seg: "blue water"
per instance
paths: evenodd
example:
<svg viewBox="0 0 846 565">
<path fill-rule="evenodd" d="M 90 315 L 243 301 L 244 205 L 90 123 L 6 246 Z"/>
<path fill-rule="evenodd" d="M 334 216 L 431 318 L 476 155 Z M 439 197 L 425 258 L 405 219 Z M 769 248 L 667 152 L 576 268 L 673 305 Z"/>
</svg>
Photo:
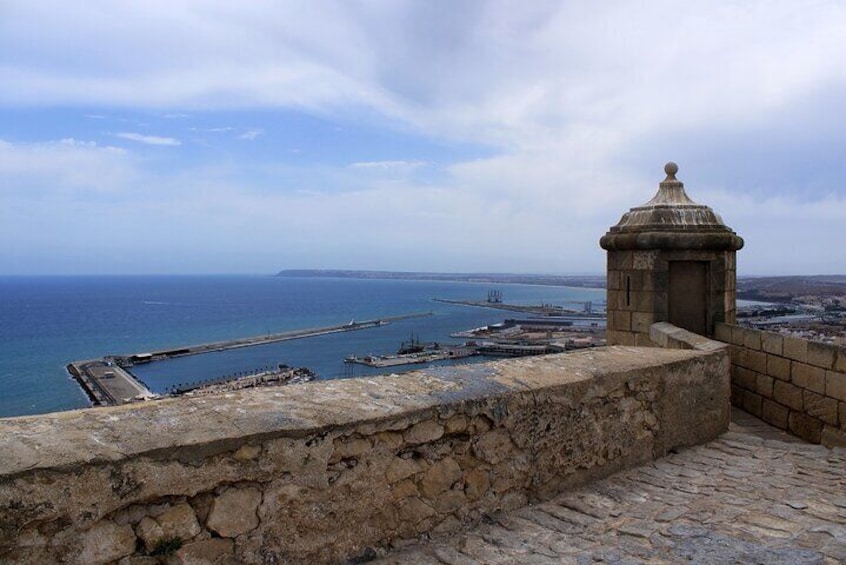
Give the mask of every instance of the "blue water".
<svg viewBox="0 0 846 565">
<path fill-rule="evenodd" d="M 491 309 L 452 305 L 431 301 L 432 297 L 483 301 L 490 289 L 503 290 L 505 302 L 525 304 L 562 303 L 566 301 L 604 301 L 604 290 L 541 286 L 418 281 L 335 279 L 318 278 L 306 279 L 263 276 L 100 276 L 96 277 L 0 277 L 0 417 L 66 410 L 88 406 L 88 399 L 64 369 L 70 361 L 99 358 L 108 354 L 127 354 L 298 329 L 318 327 L 419 312 L 433 312 L 433 316 L 401 321 L 382 327 L 181 358 L 134 367 L 133 372 L 154 390 L 161 391 L 174 384 L 208 379 L 283 363 L 312 369 L 325 379 L 348 376 L 352 366 L 342 363 L 345 355 L 392 354 L 412 332 L 423 341 L 458 342 L 447 337 L 453 332 L 502 321 L 513 314 Z M 355 365 L 353 377 L 369 374 L 374 370 Z"/>
</svg>

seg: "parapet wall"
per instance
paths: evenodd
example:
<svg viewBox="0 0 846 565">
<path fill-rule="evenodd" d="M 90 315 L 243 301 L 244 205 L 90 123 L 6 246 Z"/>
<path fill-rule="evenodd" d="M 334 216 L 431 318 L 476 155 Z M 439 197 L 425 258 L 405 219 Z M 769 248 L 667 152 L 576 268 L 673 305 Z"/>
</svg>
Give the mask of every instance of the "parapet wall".
<svg viewBox="0 0 846 565">
<path fill-rule="evenodd" d="M 799 338 L 726 324 L 716 324 L 716 338 L 729 344 L 732 363 L 732 403 L 772 425 L 786 430 L 810 442 L 830 446 L 846 446 L 846 348 L 808 341 Z"/>
<path fill-rule="evenodd" d="M 316 382 L 294 386 L 0 420 L 0 562 L 104 563 L 142 554 L 174 555 L 180 562 L 226 560 L 238 562 L 328 562 L 378 555 L 383 549 L 426 534 L 453 531 L 480 521 L 486 514 L 554 496 L 562 490 L 662 456 L 673 449 L 709 441 L 727 429 L 729 418 L 729 361 L 726 349 L 686 350 L 618 346 L 573 353 L 423 371 L 397 376 Z"/>
</svg>

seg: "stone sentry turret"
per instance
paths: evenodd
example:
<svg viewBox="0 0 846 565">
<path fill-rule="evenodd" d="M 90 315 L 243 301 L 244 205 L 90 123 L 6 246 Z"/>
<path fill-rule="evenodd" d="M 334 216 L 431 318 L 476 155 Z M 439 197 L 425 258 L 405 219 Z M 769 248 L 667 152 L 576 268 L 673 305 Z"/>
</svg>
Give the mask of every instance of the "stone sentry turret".
<svg viewBox="0 0 846 565">
<path fill-rule="evenodd" d="M 683 183 L 676 179 L 678 166 L 670 161 L 665 166 L 666 179 L 660 183 L 658 193 L 648 202 L 627 212 L 600 240 L 601 247 L 607 251 L 607 337 L 609 345 L 655 345 L 649 338 L 650 324 L 665 321 L 701 335 L 712 335 L 715 322 L 734 323 L 736 303 L 736 251 L 742 248 L 744 240 L 723 223 L 722 219 L 709 207 L 695 203 L 686 194 Z"/>
</svg>

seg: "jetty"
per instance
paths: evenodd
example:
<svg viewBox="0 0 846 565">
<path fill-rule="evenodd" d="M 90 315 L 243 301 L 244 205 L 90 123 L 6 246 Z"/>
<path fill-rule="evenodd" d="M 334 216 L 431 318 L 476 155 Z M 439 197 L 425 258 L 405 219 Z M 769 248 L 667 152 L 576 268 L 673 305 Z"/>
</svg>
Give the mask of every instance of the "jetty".
<svg viewBox="0 0 846 565">
<path fill-rule="evenodd" d="M 361 357 L 352 355 L 344 359 L 345 363 L 354 363 L 378 368 L 382 368 L 416 364 L 421 364 L 447 360 L 459 359 L 476 355 L 479 353 L 476 347 L 470 346 L 449 346 L 434 350 L 427 350 L 411 353 L 391 355 L 368 355 Z"/>
<path fill-rule="evenodd" d="M 573 303 L 583 305 L 583 310 L 575 310 L 552 304 L 531 305 L 509 304 L 501 301 L 501 295 L 494 295 L 486 301 L 474 300 L 466 300 L 442 298 L 432 298 L 432 301 L 449 304 L 502 310 L 542 316 L 569 317 L 575 319 L 582 319 L 605 320 L 605 312 L 597 312 L 593 310 L 593 301 L 569 301 Z"/>
<path fill-rule="evenodd" d="M 296 330 L 176 348 L 122 355 L 108 355 L 99 359 L 72 362 L 66 366 L 67 371 L 78 383 L 95 406 L 108 406 L 148 400 L 160 396 L 150 391 L 147 386 L 133 375 L 130 370 L 135 365 L 186 356 L 268 344 L 284 341 L 378 327 L 402 320 L 431 316 L 433 312 L 422 312 L 362 321 L 352 320 L 346 324 L 315 328 Z"/>
</svg>

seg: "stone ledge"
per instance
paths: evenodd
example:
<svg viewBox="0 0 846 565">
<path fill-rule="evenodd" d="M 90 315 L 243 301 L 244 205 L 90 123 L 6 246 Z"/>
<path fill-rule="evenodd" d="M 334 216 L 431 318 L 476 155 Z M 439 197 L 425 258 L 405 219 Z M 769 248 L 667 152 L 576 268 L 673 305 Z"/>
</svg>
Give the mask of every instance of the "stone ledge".
<svg viewBox="0 0 846 565">
<path fill-rule="evenodd" d="M 676 349 L 692 349 L 700 351 L 714 352 L 719 351 L 727 351 L 727 345 L 721 342 L 713 340 L 681 328 L 675 326 L 667 322 L 658 322 L 650 326 L 650 339 L 665 348 Z"/>
<path fill-rule="evenodd" d="M 199 552 L 248 563 L 272 558 L 286 562 L 334 562 L 430 532 L 445 532 L 478 522 L 488 512 L 517 507 L 681 448 L 711 440 L 727 428 L 729 415 L 728 353 L 614 346 L 573 353 L 422 371 L 399 376 L 316 382 L 274 390 L 258 390 L 0 421 L 0 561 L 48 562 L 60 559 L 70 563 L 122 558 L 136 547 L 149 551 L 170 542 L 178 555 Z M 177 541 L 162 536 L 167 531 L 180 531 Z M 103 539 L 102 531 L 121 533 Z"/>
</svg>

